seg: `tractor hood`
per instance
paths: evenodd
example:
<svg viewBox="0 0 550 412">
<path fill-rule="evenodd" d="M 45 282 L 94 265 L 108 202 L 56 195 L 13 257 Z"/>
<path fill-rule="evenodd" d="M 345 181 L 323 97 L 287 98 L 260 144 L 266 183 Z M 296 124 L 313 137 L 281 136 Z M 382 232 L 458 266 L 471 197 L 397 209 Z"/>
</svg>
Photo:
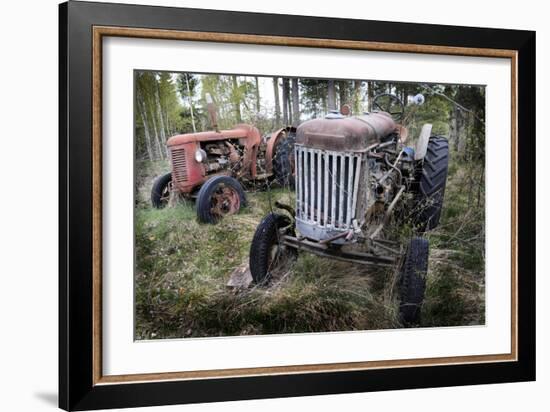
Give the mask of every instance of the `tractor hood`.
<svg viewBox="0 0 550 412">
<path fill-rule="evenodd" d="M 397 126 L 391 116 L 385 112 L 375 112 L 359 116 L 347 117 L 333 113 L 329 114 L 326 118 L 306 121 L 297 128 L 296 143 L 308 147 L 326 150 L 337 151 L 360 151 L 364 150 L 369 146 L 379 142 L 385 137 L 395 131 Z"/>
</svg>

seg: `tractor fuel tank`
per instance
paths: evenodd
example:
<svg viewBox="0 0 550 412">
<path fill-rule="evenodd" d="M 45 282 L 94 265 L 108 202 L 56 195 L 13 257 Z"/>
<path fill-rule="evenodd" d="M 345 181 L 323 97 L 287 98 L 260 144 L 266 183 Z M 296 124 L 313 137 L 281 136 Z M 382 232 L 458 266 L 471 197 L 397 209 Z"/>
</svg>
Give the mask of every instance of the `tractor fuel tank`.
<svg viewBox="0 0 550 412">
<path fill-rule="evenodd" d="M 296 144 L 318 149 L 336 151 L 362 151 L 372 144 L 378 143 L 387 136 L 395 131 L 397 126 L 391 116 L 385 112 L 375 112 L 358 116 L 350 117 L 346 117 L 333 113 L 329 114 L 326 118 L 310 120 L 303 123 L 297 128 Z"/>
</svg>

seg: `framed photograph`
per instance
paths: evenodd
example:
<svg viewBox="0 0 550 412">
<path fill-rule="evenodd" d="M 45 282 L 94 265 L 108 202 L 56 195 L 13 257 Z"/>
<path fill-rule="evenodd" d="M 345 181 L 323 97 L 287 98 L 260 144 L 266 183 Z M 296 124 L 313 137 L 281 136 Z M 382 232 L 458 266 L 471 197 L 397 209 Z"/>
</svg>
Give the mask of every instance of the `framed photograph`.
<svg viewBox="0 0 550 412">
<path fill-rule="evenodd" d="M 535 32 L 523 31 L 83 2 L 60 4 L 60 310 L 59 403 L 64 410 L 81 410 L 524 381 L 535 380 Z"/>
</svg>

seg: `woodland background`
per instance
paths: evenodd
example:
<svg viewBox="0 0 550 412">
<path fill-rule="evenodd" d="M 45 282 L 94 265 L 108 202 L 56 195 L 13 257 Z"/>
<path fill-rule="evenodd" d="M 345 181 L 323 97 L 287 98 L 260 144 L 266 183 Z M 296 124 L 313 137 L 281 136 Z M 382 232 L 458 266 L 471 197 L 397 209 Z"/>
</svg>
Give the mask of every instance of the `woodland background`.
<svg viewBox="0 0 550 412">
<path fill-rule="evenodd" d="M 228 218 L 216 225 L 202 225 L 197 222 L 193 203 L 184 201 L 172 208 L 157 210 L 150 206 L 149 195 L 154 178 L 170 170 L 165 141 L 174 134 L 208 130 L 210 126 L 206 108 L 206 94 L 210 95 L 217 106 L 219 127 L 223 129 L 242 122 L 254 124 L 264 135 L 286 125 L 297 125 L 308 119 L 323 116 L 347 103 L 355 114 L 371 110 L 373 97 L 380 93 L 393 93 L 405 102 L 404 126 L 408 127 L 411 146 L 424 123 L 433 123 L 433 133 L 448 136 L 451 148 L 451 160 L 441 225 L 430 233 L 430 258 L 426 300 L 422 310 L 422 327 L 476 325 L 485 323 L 485 123 L 485 90 L 484 86 L 404 83 L 363 80 L 337 80 L 157 72 L 136 72 L 135 78 L 136 234 L 136 339 L 143 339 L 398 328 L 397 303 L 394 286 L 396 270 L 375 270 L 303 254 L 282 281 L 267 291 L 255 287 L 243 293 L 234 293 L 225 286 L 232 271 L 248 260 L 248 250 L 255 228 L 275 198 L 293 203 L 293 193 L 283 189 L 248 193 L 249 206 L 239 214 Z M 411 98 L 420 92 L 425 95 L 424 105 L 410 104 Z"/>
</svg>

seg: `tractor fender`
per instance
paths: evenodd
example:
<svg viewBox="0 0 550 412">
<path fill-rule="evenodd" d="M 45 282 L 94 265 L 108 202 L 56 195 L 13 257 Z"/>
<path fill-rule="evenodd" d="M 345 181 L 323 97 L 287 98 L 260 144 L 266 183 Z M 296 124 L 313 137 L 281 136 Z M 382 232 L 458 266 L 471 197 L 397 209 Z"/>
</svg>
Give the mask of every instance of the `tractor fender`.
<svg viewBox="0 0 550 412">
<path fill-rule="evenodd" d="M 289 133 L 296 133 L 296 128 L 292 126 L 287 126 L 287 127 L 279 129 L 272 133 L 270 137 L 267 142 L 266 155 L 265 154 L 266 164 L 266 170 L 267 174 L 273 174 L 273 162 L 274 150 L 276 146 L 280 139 L 284 136 L 288 136 Z"/>
<path fill-rule="evenodd" d="M 415 154 L 414 159 L 418 161 L 418 160 L 422 160 L 425 156 L 427 151 L 428 144 L 430 136 L 431 136 L 432 124 L 424 124 L 421 130 L 420 135 L 416 143 L 415 150 Z"/>
</svg>

